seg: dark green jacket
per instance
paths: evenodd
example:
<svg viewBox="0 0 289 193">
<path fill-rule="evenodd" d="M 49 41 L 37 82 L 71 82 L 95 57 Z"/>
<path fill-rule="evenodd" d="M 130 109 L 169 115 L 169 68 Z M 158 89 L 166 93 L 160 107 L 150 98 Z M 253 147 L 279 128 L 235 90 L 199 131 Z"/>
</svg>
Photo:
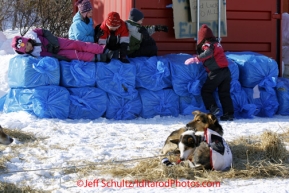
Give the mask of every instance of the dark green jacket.
<svg viewBox="0 0 289 193">
<path fill-rule="evenodd" d="M 142 34 L 138 32 L 138 31 L 141 26 L 141 25 L 133 21 L 129 20 L 126 21 L 126 22 L 128 30 L 129 30 L 129 41 L 128 54 L 130 54 L 134 52 L 140 48 L 140 45 L 143 39 L 142 38 Z M 153 35 L 151 34 L 155 33 L 155 26 L 153 25 L 151 26 L 144 26 L 147 28 L 149 35 Z"/>
</svg>

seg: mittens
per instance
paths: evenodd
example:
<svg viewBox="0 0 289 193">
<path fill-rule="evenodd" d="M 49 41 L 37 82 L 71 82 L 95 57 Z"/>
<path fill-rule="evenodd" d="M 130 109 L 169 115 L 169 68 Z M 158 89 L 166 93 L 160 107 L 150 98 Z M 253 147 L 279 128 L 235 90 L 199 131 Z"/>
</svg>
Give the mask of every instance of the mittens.
<svg viewBox="0 0 289 193">
<path fill-rule="evenodd" d="M 55 46 L 51 44 L 47 44 L 46 46 L 47 52 L 54 53 L 52 54 L 57 54 L 59 51 L 59 46 Z"/>
<path fill-rule="evenodd" d="M 120 55 L 119 53 L 120 57 L 119 60 L 124 63 L 130 63 L 128 59 L 127 61 L 126 55 L 127 57 L 127 49 L 129 44 L 128 43 L 124 43 L 124 42 L 120 44 Z"/>
<path fill-rule="evenodd" d="M 199 59 L 197 57 L 193 57 L 191 58 L 190 58 L 185 61 L 185 65 L 190 65 L 188 64 L 194 63 L 198 64 L 199 63 Z"/>
<path fill-rule="evenodd" d="M 101 24 L 100 24 L 96 26 L 94 30 L 95 32 L 94 38 L 94 42 L 97 43 L 99 39 L 104 33 L 102 29 L 100 27 Z"/>
<path fill-rule="evenodd" d="M 155 31 L 159 31 L 168 32 L 168 27 L 163 25 L 155 25 Z"/>
</svg>

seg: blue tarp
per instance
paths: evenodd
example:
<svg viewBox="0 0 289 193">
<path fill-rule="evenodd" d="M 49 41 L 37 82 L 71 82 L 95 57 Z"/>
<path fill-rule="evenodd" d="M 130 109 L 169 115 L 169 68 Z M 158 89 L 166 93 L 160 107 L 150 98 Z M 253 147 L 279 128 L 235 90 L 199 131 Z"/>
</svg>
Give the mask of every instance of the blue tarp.
<svg viewBox="0 0 289 193">
<path fill-rule="evenodd" d="M 106 118 L 110 119 L 121 120 L 130 120 L 139 117 L 140 113 L 142 109 L 142 103 L 139 95 L 133 99 L 127 99 L 117 96 L 113 94 L 108 94 L 108 100 L 106 114 Z"/>
<path fill-rule="evenodd" d="M 66 87 L 91 87 L 95 86 L 95 79 L 96 63 L 94 62 L 87 62 L 76 60 L 72 60 L 71 62 L 61 61 L 60 62 L 61 75 L 60 80 L 60 85 Z"/>
<path fill-rule="evenodd" d="M 32 89 L 11 89 L 8 93 L 4 104 L 3 111 L 6 113 L 18 111 L 26 111 L 37 116 L 41 118 L 54 118 L 65 119 L 68 117 L 69 109 L 69 93 L 66 88 L 58 86 L 42 86 Z"/>
<path fill-rule="evenodd" d="M 34 89 L 34 92 L 32 100 L 33 106 L 33 111 L 35 115 L 41 118 L 55 118 L 64 119 L 68 118 L 69 112 L 69 106 L 70 102 L 69 99 L 70 95 L 66 88 L 58 86 L 42 86 Z"/>
<path fill-rule="evenodd" d="M 239 80 L 239 68 L 236 62 L 235 62 L 229 58 L 227 58 L 229 64 L 228 67 L 231 73 L 232 80 Z"/>
<path fill-rule="evenodd" d="M 60 73 L 59 62 L 57 59 L 49 57 L 37 58 L 27 55 L 18 55 L 10 59 L 8 73 L 8 83 L 10 88 L 31 88 L 39 86 L 52 85 L 59 85 L 60 79 Z"/>
<path fill-rule="evenodd" d="M 199 110 L 200 111 L 204 112 L 208 112 L 205 107 L 203 103 L 202 97 L 200 95 L 198 96 L 186 97 L 180 96 L 180 114 L 183 115 L 191 115 L 193 111 Z"/>
<path fill-rule="evenodd" d="M 233 101 L 234 111 L 235 118 L 253 118 L 253 117 L 257 112 L 257 106 L 254 104 L 250 104 L 246 93 L 241 86 L 239 81 L 237 80 L 232 80 L 231 85 L 231 90 L 230 90 L 232 101 Z"/>
<path fill-rule="evenodd" d="M 187 96 L 200 95 L 202 86 L 207 78 L 207 74 L 202 64 L 194 64 L 186 65 L 184 64 L 185 60 L 191 57 L 192 57 L 192 55 L 186 54 L 170 54 L 163 57 L 167 58 L 169 60 L 171 72 L 173 89 L 174 89 L 175 93 L 180 96 Z"/>
<path fill-rule="evenodd" d="M 109 64 L 101 62 L 97 62 L 96 73 L 96 85 L 103 90 L 111 94 L 114 94 L 121 97 L 129 99 L 133 99 L 138 96 L 138 91 L 135 89 L 136 69 L 135 65 L 131 64 L 125 64 L 116 59 L 112 59 L 110 63 Z"/>
<path fill-rule="evenodd" d="M 0 98 L 0 110 L 2 113 L 4 105 L 6 98 L 7 94 L 6 94 Z"/>
<path fill-rule="evenodd" d="M 116 59 L 112 59 L 110 63 L 96 62 L 86 62 L 75 60 L 71 62 L 60 61 L 50 57 L 36 58 L 26 55 L 18 55 L 10 60 L 8 75 L 8 83 L 11 88 L 9 92 L 0 99 L 0 107 L 5 113 L 24 110 L 41 118 L 58 118 L 63 119 L 68 118 L 77 119 L 81 118 L 94 119 L 103 116 L 109 119 L 124 120 L 134 119 L 139 116 L 146 118 L 151 118 L 158 115 L 167 116 L 190 115 L 194 110 L 206 111 L 200 94 L 201 88 L 207 77 L 205 69 L 202 64 L 193 64 L 186 66 L 183 62 L 193 56 L 188 54 L 171 54 L 164 56 L 130 58 L 131 64 L 125 64 Z M 232 75 L 231 92 L 236 118 L 252 118 L 253 115 L 265 117 L 271 117 L 277 112 L 283 115 L 289 115 L 288 79 L 280 79 L 277 86 L 278 67 L 275 61 L 270 58 L 254 52 L 226 52 L 229 63 L 229 68 Z M 222 115 L 222 108 L 216 91 L 214 95 Z M 58 86 L 48 86 L 54 84 L 58 85 L 60 81 L 66 87 L 78 87 L 68 89 Z M 256 87 L 259 92 L 259 97 L 255 94 Z"/>
<path fill-rule="evenodd" d="M 88 87 L 85 87 L 81 88 L 68 88 L 68 90 L 70 94 L 70 102 L 69 115 L 68 117 L 72 119 L 96 119 L 100 117 L 105 113 L 107 106 L 107 93 L 102 90 L 98 88 Z"/>
<path fill-rule="evenodd" d="M 253 52 L 226 52 L 226 56 L 237 63 L 239 67 L 239 80 L 243 88 L 244 87 L 252 88 L 257 85 L 265 89 L 272 94 L 273 94 L 274 89 L 272 88 L 275 87 L 277 82 L 278 73 L 279 73 L 278 69 L 278 65 L 276 61 L 266 56 Z"/>
<path fill-rule="evenodd" d="M 25 111 L 30 113 L 33 114 L 33 106 L 32 101 L 34 90 L 33 88 L 29 89 L 21 89 L 11 88 L 7 94 L 5 102 L 3 108 L 3 112 L 6 113 L 21 111 Z"/>
<path fill-rule="evenodd" d="M 158 91 L 150 91 L 146 89 L 138 89 L 141 98 L 142 104 L 142 108 L 141 117 L 146 118 L 151 118 L 157 115 L 164 116 L 175 116 L 175 117 L 179 115 L 179 96 L 171 89 L 165 89 Z"/>
<path fill-rule="evenodd" d="M 256 113 L 255 115 L 261 117 L 273 117 L 273 115 L 275 115 L 278 109 L 279 104 L 278 101 L 276 94 L 277 93 L 272 93 L 268 92 L 263 88 L 256 86 L 253 90 L 253 88 L 243 88 L 246 93 L 248 97 L 250 105 L 251 104 L 255 104 L 257 108 Z"/>
<path fill-rule="evenodd" d="M 234 114 L 235 118 L 253 118 L 253 117 L 257 112 L 257 107 L 255 104 L 251 104 L 246 93 L 241 86 L 239 81 L 234 79 L 233 79 L 231 83 L 231 87 L 230 92 L 234 108 Z M 224 113 L 219 99 L 218 93 L 216 90 L 214 93 L 214 97 L 216 101 L 217 105 L 220 109 L 220 111 L 219 115 L 221 115 Z"/>
<path fill-rule="evenodd" d="M 279 107 L 277 113 L 281 115 L 289 115 L 289 79 L 285 78 L 278 78 L 277 83 L 276 89 L 279 105 Z"/>
<path fill-rule="evenodd" d="M 162 57 L 152 56 L 154 57 L 144 57 L 130 58 L 130 62 L 136 66 L 136 88 L 144 88 L 150 90 L 155 91 L 170 87 L 172 86 L 171 81 L 170 69 L 169 64 L 167 59 Z"/>
<path fill-rule="evenodd" d="M 253 118 L 257 111 L 257 106 L 254 104 L 250 104 L 248 101 L 246 93 L 244 90 L 239 91 L 241 92 L 231 93 L 231 95 L 234 107 L 234 114 L 235 118 L 239 119 L 240 118 Z"/>
</svg>

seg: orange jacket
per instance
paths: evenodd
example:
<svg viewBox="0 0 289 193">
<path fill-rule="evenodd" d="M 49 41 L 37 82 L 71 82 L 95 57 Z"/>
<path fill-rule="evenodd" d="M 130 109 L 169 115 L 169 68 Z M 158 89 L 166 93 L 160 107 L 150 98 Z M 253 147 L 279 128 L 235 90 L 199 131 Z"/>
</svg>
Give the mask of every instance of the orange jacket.
<svg viewBox="0 0 289 193">
<path fill-rule="evenodd" d="M 121 21 L 121 26 L 116 30 L 114 34 L 117 38 L 116 42 L 110 42 L 111 33 L 109 29 L 106 25 L 106 21 L 103 21 L 100 27 L 102 29 L 104 33 L 99 39 L 98 43 L 101 44 L 107 45 L 107 47 L 113 50 L 119 49 L 119 46 L 122 43 L 129 43 L 129 32 L 127 27 L 124 21 Z M 115 48 L 114 44 L 119 45 Z"/>
</svg>

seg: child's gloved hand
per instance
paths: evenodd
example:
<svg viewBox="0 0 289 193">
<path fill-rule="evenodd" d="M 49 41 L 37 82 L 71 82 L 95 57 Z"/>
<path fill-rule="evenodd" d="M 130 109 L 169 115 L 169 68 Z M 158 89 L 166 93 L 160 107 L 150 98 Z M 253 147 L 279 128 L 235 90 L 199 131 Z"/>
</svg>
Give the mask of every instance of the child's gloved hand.
<svg viewBox="0 0 289 193">
<path fill-rule="evenodd" d="M 159 31 L 168 32 L 168 27 L 164 25 L 155 25 L 155 31 Z"/>
<path fill-rule="evenodd" d="M 95 43 L 98 43 L 99 38 L 103 35 L 104 35 L 104 33 L 102 29 L 100 27 L 101 24 L 100 24 L 96 26 L 94 30 L 95 31 L 94 40 Z"/>
<path fill-rule="evenodd" d="M 191 58 L 190 58 L 185 61 L 185 65 L 190 65 L 188 64 L 194 63 L 198 64 L 199 63 L 199 59 L 197 57 L 193 57 Z"/>
</svg>

